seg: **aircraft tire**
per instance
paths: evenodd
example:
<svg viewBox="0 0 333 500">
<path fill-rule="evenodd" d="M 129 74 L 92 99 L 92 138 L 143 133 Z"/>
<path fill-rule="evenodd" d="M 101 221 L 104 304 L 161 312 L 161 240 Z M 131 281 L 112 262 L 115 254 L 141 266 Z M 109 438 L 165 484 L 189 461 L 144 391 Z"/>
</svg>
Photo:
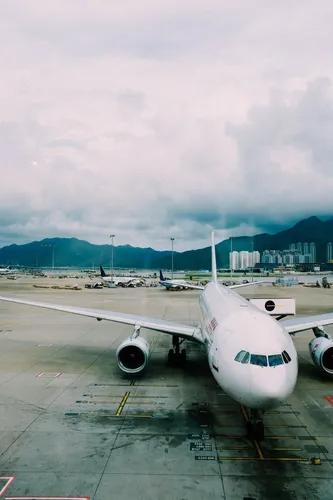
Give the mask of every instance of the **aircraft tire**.
<svg viewBox="0 0 333 500">
<path fill-rule="evenodd" d="M 248 421 L 246 425 L 247 429 L 247 434 L 249 439 L 259 441 L 263 441 L 264 439 L 264 425 L 263 421 L 256 421 L 254 422 Z"/>
<path fill-rule="evenodd" d="M 168 354 L 168 364 L 172 365 L 173 364 L 174 364 L 175 357 L 173 349 L 169 349 Z"/>
</svg>

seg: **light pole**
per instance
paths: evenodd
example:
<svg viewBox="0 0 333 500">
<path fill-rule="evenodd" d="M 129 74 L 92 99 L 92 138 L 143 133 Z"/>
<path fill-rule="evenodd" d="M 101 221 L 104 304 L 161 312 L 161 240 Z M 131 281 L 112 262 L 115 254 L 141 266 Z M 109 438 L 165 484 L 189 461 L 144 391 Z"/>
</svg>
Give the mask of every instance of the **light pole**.
<svg viewBox="0 0 333 500">
<path fill-rule="evenodd" d="M 170 238 L 171 244 L 171 264 L 172 276 L 172 280 L 173 278 L 174 262 L 174 242 L 175 238 L 173 237 Z"/>
<path fill-rule="evenodd" d="M 50 244 L 44 244 L 40 246 L 44 247 L 51 248 L 52 252 L 51 259 L 51 266 L 54 271 L 55 263 L 55 250 L 54 245 Z"/>
<path fill-rule="evenodd" d="M 112 246 L 111 249 L 111 276 L 113 276 L 114 259 L 114 242 L 115 234 L 110 234 L 111 242 Z"/>
</svg>

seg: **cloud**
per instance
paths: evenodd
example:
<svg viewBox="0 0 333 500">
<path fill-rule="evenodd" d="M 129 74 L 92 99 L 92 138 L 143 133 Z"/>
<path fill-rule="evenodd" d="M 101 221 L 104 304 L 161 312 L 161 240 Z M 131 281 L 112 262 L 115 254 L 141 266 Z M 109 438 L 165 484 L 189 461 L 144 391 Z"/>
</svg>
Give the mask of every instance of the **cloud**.
<svg viewBox="0 0 333 500">
<path fill-rule="evenodd" d="M 53 235 L 76 236 L 96 242 L 106 242 L 110 233 L 116 234 L 116 242 L 168 249 L 170 235 L 175 236 L 178 249 L 207 245 L 211 228 L 216 228 L 220 237 L 277 228 L 306 215 L 332 213 L 331 193 L 332 179 L 330 166 L 333 111 L 331 57 L 332 35 L 329 2 L 323 1 L 320 7 L 305 1 L 300 15 L 298 6 L 286 1 L 276 2 L 259 0 L 158 2 L 152 0 L 113 2 L 60 1 L 55 2 L 3 0 L 0 6 L 0 54 L 3 69 L 0 84 L 0 176 L 5 181 L 0 202 L 0 244 L 27 241 Z"/>
</svg>

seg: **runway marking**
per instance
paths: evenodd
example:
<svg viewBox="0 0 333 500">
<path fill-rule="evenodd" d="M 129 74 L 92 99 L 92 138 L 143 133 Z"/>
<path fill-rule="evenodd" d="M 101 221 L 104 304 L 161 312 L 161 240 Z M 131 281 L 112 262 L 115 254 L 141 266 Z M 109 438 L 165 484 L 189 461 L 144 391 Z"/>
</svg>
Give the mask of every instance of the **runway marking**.
<svg viewBox="0 0 333 500">
<path fill-rule="evenodd" d="M 4 485 L 3 485 L 1 490 L 0 491 L 0 497 L 2 496 L 9 487 L 14 480 L 15 480 L 15 476 L 2 476 L 1 478 L 0 476 L 0 481 L 6 481 Z"/>
<path fill-rule="evenodd" d="M 170 397 L 169 396 L 149 395 L 131 394 L 130 397 L 132 399 L 167 399 Z M 115 399 L 119 399 L 120 395 L 112 395 L 108 394 L 102 395 L 104 394 L 83 394 L 82 397 L 85 397 L 93 399 L 94 398 Z"/>
<path fill-rule="evenodd" d="M 125 393 L 115 413 L 115 416 L 121 416 L 122 413 L 128 399 L 130 395 L 130 391 L 126 392 Z"/>
<path fill-rule="evenodd" d="M 127 404 L 130 405 L 164 405 L 167 403 L 163 402 L 159 402 L 155 401 L 156 402 L 148 401 L 127 401 Z"/>
<path fill-rule="evenodd" d="M 295 448 L 279 447 L 274 447 L 270 449 L 273 451 L 289 451 L 291 452 L 302 451 L 302 448 Z"/>
<path fill-rule="evenodd" d="M 5 499 L 3 500 L 90 500 L 90 497 L 75 497 L 71 496 L 69 497 L 49 496 L 28 496 L 30 497 L 24 496 L 25 497 L 20 496 L 20 497 L 15 496 L 11 496 L 9 497 L 5 497 Z"/>
<path fill-rule="evenodd" d="M 332 407 L 333 405 L 333 397 L 332 395 L 328 395 L 323 398 L 326 400 Z"/>
<path fill-rule="evenodd" d="M 291 429 L 300 428 L 305 428 L 308 426 L 304 425 L 294 425 L 282 424 L 280 425 L 270 425 L 266 427 L 271 428 L 293 428 Z"/>
<path fill-rule="evenodd" d="M 61 496 L 9 496 L 3 497 L 3 495 L 14 481 L 16 476 L 3 476 L 5 477 L 0 477 L 0 481 L 5 480 L 7 484 L 5 484 L 0 491 L 0 497 L 4 498 L 4 500 L 90 500 L 89 496 L 80 497 L 76 496 L 65 496 L 67 497 Z"/>
<path fill-rule="evenodd" d="M 40 372 L 36 374 L 37 379 L 38 378 L 58 378 L 64 373 L 62 372 Z"/>
<path fill-rule="evenodd" d="M 216 451 L 220 452 L 227 451 L 249 451 L 247 450 L 253 451 L 253 447 L 251 446 L 227 446 L 229 447 L 225 447 L 221 448 L 221 447 L 216 448 Z"/>
<path fill-rule="evenodd" d="M 291 439 L 296 440 L 297 438 L 297 436 L 280 435 L 281 436 L 265 436 L 265 440 L 270 440 L 287 439 Z M 298 439 L 300 438 L 299 436 Z"/>
<path fill-rule="evenodd" d="M 218 457 L 218 460 L 222 462 L 223 461 L 245 461 L 278 462 L 296 462 L 309 463 L 309 459 L 301 457 L 262 457 L 264 458 L 256 457 Z"/>
<path fill-rule="evenodd" d="M 88 404 L 93 405 L 104 404 L 108 404 L 108 405 L 117 403 L 117 402 L 119 399 L 119 397 L 113 397 L 114 401 L 111 401 L 111 399 L 107 400 L 88 401 L 86 400 L 76 400 L 75 403 L 78 404 Z"/>
</svg>

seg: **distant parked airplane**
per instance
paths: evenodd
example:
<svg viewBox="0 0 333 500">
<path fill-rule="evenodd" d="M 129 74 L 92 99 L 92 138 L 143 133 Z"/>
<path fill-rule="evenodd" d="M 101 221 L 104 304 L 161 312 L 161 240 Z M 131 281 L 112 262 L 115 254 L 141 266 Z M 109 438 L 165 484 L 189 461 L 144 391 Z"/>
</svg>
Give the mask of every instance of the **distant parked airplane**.
<svg viewBox="0 0 333 500">
<path fill-rule="evenodd" d="M 203 289 L 203 287 L 199 285 L 193 285 L 193 284 L 181 279 L 169 279 L 164 277 L 161 269 L 160 271 L 160 278 L 159 283 L 163 286 L 168 290 L 172 289 L 176 290 L 197 289 Z"/>
<path fill-rule="evenodd" d="M 16 272 L 16 270 L 12 269 L 11 269 L 8 267 L 4 268 L 6 267 L 0 267 L 0 275 L 3 275 L 12 274 Z"/>
<path fill-rule="evenodd" d="M 132 277 L 120 276 L 115 276 L 107 275 L 104 270 L 102 266 L 100 266 L 100 272 L 102 280 L 106 283 L 113 283 L 115 286 L 124 287 L 138 286 L 142 285 L 143 281 L 139 278 L 131 276 Z"/>
</svg>

